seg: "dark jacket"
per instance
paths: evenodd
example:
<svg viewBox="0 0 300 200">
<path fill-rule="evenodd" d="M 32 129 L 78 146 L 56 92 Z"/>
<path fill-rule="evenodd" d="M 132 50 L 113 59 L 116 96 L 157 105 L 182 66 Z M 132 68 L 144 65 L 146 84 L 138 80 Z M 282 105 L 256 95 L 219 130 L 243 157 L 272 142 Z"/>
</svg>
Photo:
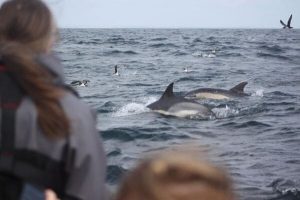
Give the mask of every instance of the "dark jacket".
<svg viewBox="0 0 300 200">
<path fill-rule="evenodd" d="M 106 166 L 105 155 L 102 143 L 101 138 L 96 128 L 96 113 L 91 111 L 89 107 L 71 92 L 66 90 L 66 94 L 60 99 L 60 103 L 69 119 L 71 127 L 71 133 L 69 137 L 57 140 L 51 140 L 44 135 L 38 125 L 37 118 L 37 110 L 31 98 L 27 96 L 23 97 L 21 103 L 16 111 L 14 149 L 35 152 L 55 161 L 67 163 L 66 169 L 68 173 L 68 177 L 66 181 L 64 194 L 82 200 L 102 200 L 106 199 L 105 188 L 105 173 Z M 64 78 L 61 65 L 55 62 L 53 64 L 51 59 L 41 57 L 40 61 L 45 63 L 46 67 L 57 75 L 56 83 L 63 84 Z M 0 106 L 0 128 L 2 123 L 1 110 Z M 1 133 L 0 136 L 1 141 Z"/>
</svg>

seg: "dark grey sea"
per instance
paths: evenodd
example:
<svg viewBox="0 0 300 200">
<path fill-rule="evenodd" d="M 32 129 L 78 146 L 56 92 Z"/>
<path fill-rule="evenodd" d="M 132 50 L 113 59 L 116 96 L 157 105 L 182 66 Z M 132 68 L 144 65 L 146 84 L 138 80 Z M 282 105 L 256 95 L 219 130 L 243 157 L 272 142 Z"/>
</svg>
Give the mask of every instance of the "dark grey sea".
<svg viewBox="0 0 300 200">
<path fill-rule="evenodd" d="M 147 153 L 181 145 L 208 150 L 212 160 L 227 169 L 232 176 L 237 194 L 241 200 L 271 199 L 284 200 L 300 199 L 300 30 L 268 29 L 120 29 L 61 29 L 61 42 L 56 49 L 62 59 L 68 81 L 90 79 L 89 86 L 77 88 L 83 100 L 96 110 L 98 114 L 99 137 L 103 137 L 108 163 L 107 183 L 113 187 L 118 184 L 122 175 Z M 198 102 L 211 108 L 216 115 L 217 119 L 201 120 L 185 118 L 167 117 L 152 112 L 145 107 L 159 98 L 169 83 L 174 82 L 174 91 L 178 96 L 196 88 L 207 87 L 228 89 L 243 81 L 248 81 L 245 91 L 250 97 L 227 100 L 203 100 Z M 113 76 L 114 65 L 118 65 L 120 76 Z M 189 67 L 189 73 L 183 72 L 185 67 Z"/>
</svg>

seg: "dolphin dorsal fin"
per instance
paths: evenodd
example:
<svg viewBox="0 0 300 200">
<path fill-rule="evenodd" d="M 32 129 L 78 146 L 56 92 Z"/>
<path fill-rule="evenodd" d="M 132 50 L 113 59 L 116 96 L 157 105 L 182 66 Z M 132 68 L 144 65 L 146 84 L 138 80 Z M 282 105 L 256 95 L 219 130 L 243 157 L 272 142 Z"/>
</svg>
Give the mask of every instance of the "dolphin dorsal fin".
<svg viewBox="0 0 300 200">
<path fill-rule="evenodd" d="M 244 93 L 244 87 L 249 83 L 247 82 L 242 82 L 230 89 L 231 92 L 240 93 Z"/>
<path fill-rule="evenodd" d="M 169 98 L 174 96 L 173 89 L 173 87 L 174 83 L 172 83 L 174 82 L 170 83 L 163 94 L 161 98 Z"/>
</svg>

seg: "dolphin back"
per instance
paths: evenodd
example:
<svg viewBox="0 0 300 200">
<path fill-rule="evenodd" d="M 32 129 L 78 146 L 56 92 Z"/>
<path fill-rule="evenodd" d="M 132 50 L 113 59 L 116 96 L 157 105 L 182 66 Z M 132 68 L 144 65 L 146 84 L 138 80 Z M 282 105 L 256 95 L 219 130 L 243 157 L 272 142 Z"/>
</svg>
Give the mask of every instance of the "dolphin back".
<svg viewBox="0 0 300 200">
<path fill-rule="evenodd" d="M 244 89 L 247 84 L 247 82 L 242 82 L 240 83 L 229 90 L 213 88 L 202 88 L 195 90 L 189 92 L 185 94 L 185 97 L 189 99 L 200 99 L 204 98 L 209 99 L 228 99 L 236 97 L 247 96 L 249 95 L 245 93 L 244 94 Z"/>
</svg>

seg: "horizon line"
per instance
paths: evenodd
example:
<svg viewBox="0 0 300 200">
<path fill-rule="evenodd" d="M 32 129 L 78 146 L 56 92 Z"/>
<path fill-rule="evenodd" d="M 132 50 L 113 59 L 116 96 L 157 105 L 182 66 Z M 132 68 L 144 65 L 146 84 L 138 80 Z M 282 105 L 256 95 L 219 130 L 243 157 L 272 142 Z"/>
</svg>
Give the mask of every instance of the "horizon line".
<svg viewBox="0 0 300 200">
<path fill-rule="evenodd" d="M 69 26 L 71 27 L 57 27 L 60 29 L 270 29 L 268 30 L 273 29 L 280 30 L 284 28 L 272 27 L 266 27 L 268 28 L 262 27 L 73 27 Z M 293 29 L 290 29 L 288 30 L 299 29 L 298 27 L 296 28 L 294 27 Z"/>
</svg>

